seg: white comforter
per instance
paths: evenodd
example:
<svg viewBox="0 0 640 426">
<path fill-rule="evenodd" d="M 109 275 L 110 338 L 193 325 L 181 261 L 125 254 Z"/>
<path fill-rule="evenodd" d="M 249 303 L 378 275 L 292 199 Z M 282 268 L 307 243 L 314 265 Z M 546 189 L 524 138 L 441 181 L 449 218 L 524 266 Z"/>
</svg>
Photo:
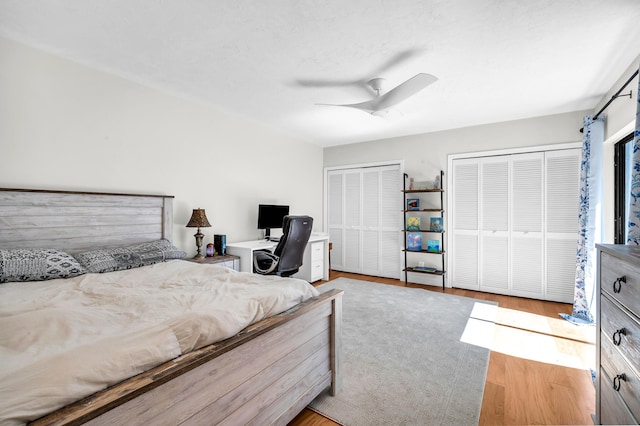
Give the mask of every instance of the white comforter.
<svg viewBox="0 0 640 426">
<path fill-rule="evenodd" d="M 302 280 L 235 272 L 220 266 L 199 264 L 183 261 L 172 261 L 136 269 L 102 274 L 89 274 L 73 278 L 38 282 L 0 284 L 0 424 L 22 424 L 177 356 L 234 335 L 250 324 L 283 311 L 317 294 L 314 287 Z"/>
</svg>

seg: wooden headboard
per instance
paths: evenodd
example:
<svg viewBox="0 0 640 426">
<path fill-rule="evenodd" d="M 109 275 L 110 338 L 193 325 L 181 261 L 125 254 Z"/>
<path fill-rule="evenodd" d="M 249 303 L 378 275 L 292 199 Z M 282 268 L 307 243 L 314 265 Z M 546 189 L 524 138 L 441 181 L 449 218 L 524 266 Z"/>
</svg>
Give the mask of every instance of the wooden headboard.
<svg viewBox="0 0 640 426">
<path fill-rule="evenodd" d="M 0 188 L 0 248 L 57 248 L 71 253 L 99 247 L 112 247 L 164 238 L 172 241 L 173 225 L 173 196 L 38 190 L 12 189 Z"/>
</svg>

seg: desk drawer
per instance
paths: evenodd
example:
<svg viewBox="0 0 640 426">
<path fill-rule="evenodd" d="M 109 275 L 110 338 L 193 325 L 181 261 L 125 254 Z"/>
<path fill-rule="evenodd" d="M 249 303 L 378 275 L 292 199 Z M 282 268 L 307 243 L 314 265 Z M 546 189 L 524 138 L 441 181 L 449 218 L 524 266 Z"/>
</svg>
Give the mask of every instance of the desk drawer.
<svg viewBox="0 0 640 426">
<path fill-rule="evenodd" d="M 313 263 L 324 260 L 324 252 L 323 254 L 324 243 L 322 242 L 316 242 L 311 244 L 311 262 Z"/>
<path fill-rule="evenodd" d="M 605 252 L 601 252 L 601 261 L 600 282 L 601 290 L 605 292 L 636 315 L 640 316 L 640 267 L 630 264 L 619 258 L 612 256 Z M 624 277 L 625 282 L 618 282 L 617 280 Z"/>
<path fill-rule="evenodd" d="M 324 276 L 323 271 L 323 264 L 325 264 L 321 261 L 317 261 L 312 263 L 311 268 L 311 278 L 312 282 L 317 281 L 323 279 Z"/>
<path fill-rule="evenodd" d="M 640 381 L 635 370 L 628 363 L 614 345 L 610 341 L 607 336 L 601 335 L 601 367 L 606 373 L 610 380 L 604 380 L 604 375 L 601 381 L 601 390 L 609 388 L 613 390 L 614 380 L 618 382 L 620 386 L 617 392 L 636 418 L 640 418 Z M 624 374 L 624 380 L 614 379 L 618 376 Z"/>
</svg>

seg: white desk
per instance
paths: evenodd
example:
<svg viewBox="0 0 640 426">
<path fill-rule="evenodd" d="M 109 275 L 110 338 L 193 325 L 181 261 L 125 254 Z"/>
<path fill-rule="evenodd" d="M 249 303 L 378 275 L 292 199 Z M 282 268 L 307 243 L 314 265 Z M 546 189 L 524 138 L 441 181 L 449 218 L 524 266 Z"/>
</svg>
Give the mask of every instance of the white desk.
<svg viewBox="0 0 640 426">
<path fill-rule="evenodd" d="M 328 246 L 329 238 L 328 234 L 316 233 L 312 233 L 304 253 L 303 264 L 298 272 L 292 276 L 303 279 L 311 283 L 321 279 L 328 280 L 329 276 Z M 277 242 L 268 241 L 263 239 L 250 241 L 230 243 L 226 244 L 227 254 L 235 255 L 240 257 L 240 271 L 245 272 L 253 272 L 253 251 L 264 249 L 273 250 L 277 246 Z"/>
</svg>

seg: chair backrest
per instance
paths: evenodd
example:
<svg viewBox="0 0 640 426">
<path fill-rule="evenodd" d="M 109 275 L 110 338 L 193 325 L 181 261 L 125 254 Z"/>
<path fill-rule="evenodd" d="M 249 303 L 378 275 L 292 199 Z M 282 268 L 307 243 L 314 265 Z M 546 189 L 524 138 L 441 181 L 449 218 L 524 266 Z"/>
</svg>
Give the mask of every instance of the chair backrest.
<svg viewBox="0 0 640 426">
<path fill-rule="evenodd" d="M 313 218 L 309 216 L 285 216 L 283 222 L 283 234 L 273 253 L 279 257 L 277 272 L 280 275 L 288 276 L 298 271 L 303 262 L 304 251 L 310 237 L 313 223 Z"/>
</svg>

